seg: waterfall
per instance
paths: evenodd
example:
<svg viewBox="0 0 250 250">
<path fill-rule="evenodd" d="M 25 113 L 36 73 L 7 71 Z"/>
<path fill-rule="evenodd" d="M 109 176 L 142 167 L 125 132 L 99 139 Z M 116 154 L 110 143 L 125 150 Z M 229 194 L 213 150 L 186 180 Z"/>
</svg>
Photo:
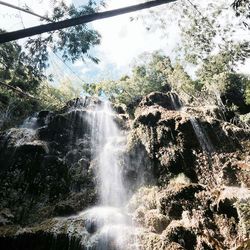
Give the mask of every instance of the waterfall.
<svg viewBox="0 0 250 250">
<path fill-rule="evenodd" d="M 122 178 L 122 171 L 120 162 L 122 157 L 122 152 L 125 146 L 125 137 L 118 128 L 114 120 L 115 115 L 109 103 L 105 102 L 100 105 L 92 112 L 91 117 L 91 130 L 92 151 L 93 157 L 97 159 L 96 174 L 99 181 L 98 189 L 100 197 L 100 201 L 102 205 L 109 206 L 121 207 L 126 200 L 126 193 Z"/>
<path fill-rule="evenodd" d="M 24 120 L 24 121 L 20 126 L 20 128 L 25 128 L 35 130 L 37 127 L 37 113 L 33 114 L 35 115 L 29 117 Z"/>
<path fill-rule="evenodd" d="M 201 147 L 203 151 L 209 153 L 209 154 L 215 151 L 213 146 L 205 131 L 198 122 L 196 118 L 192 116 L 190 116 L 190 121 L 191 123 L 197 138 Z"/>
<path fill-rule="evenodd" d="M 88 243 L 90 247 L 87 249 L 109 250 L 114 249 L 126 249 L 127 234 L 132 233 L 132 227 L 130 227 L 129 218 L 124 208 L 127 200 L 127 194 L 125 186 L 123 182 L 121 162 L 122 162 L 122 154 L 125 147 L 126 137 L 120 130 L 114 120 L 115 119 L 115 115 L 109 103 L 108 102 L 104 102 L 89 112 L 88 110 L 89 116 L 88 117 L 91 129 L 91 137 L 92 159 L 95 163 L 96 176 L 97 180 L 97 188 L 99 196 L 99 205 L 81 213 L 85 216 L 85 226 L 88 232 L 92 233 L 93 235 Z"/>
<path fill-rule="evenodd" d="M 176 111 L 180 110 L 181 106 L 182 108 L 182 103 L 177 94 L 175 93 L 177 92 L 169 92 L 170 99 L 173 107 L 175 111 L 176 109 Z"/>
<path fill-rule="evenodd" d="M 181 102 L 177 97 L 179 97 L 175 94 L 171 93 L 170 94 L 171 101 L 173 106 L 176 111 L 180 111 L 185 113 L 189 115 L 190 118 L 189 118 L 194 131 L 196 136 L 203 151 L 210 154 L 211 153 L 215 151 L 213 146 L 205 131 L 194 116 L 191 115 L 186 111 L 186 107 L 182 107 L 182 103 Z"/>
</svg>

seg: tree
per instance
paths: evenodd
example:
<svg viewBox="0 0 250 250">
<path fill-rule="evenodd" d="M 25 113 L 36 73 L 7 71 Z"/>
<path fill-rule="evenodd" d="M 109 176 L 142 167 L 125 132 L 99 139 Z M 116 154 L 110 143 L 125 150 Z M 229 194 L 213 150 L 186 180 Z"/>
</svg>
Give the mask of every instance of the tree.
<svg viewBox="0 0 250 250">
<path fill-rule="evenodd" d="M 42 82 L 39 87 L 37 93 L 37 97 L 38 97 L 40 101 L 39 101 L 41 108 L 48 110 L 55 110 L 63 107 L 67 101 L 68 101 L 79 96 L 80 90 L 76 89 L 73 89 L 72 85 L 68 82 L 63 80 L 58 87 L 52 87 L 51 84 L 46 81 Z"/>
<path fill-rule="evenodd" d="M 96 62 L 98 61 L 95 57 L 91 57 L 88 53 L 91 47 L 100 43 L 100 35 L 95 31 L 83 25 L 64 30 L 57 33 L 51 33 L 45 36 L 40 36 L 37 38 L 29 39 L 24 50 L 17 42 L 11 42 L 0 45 L 0 80 L 5 84 L 0 86 L 0 105 L 1 127 L 13 126 L 25 117 L 43 108 L 53 109 L 59 107 L 64 102 L 75 96 L 73 93 L 73 89 L 69 87 L 68 83 L 64 85 L 66 88 L 59 90 L 48 85 L 44 70 L 48 65 L 48 57 L 50 49 L 63 55 L 64 60 L 69 60 L 74 61 L 79 58 L 85 59 L 87 57 Z M 90 1 L 86 6 L 82 6 L 77 9 L 72 5 L 69 7 L 62 2 L 55 1 L 53 12 L 51 19 L 55 21 L 65 18 L 94 12 L 99 5 L 94 1 Z M 27 93 L 24 96 L 19 94 L 23 92 Z M 32 98 L 30 94 L 36 97 Z M 0 32 L 4 32 L 2 29 Z"/>
<path fill-rule="evenodd" d="M 29 38 L 26 44 L 26 48 L 29 52 L 31 57 L 33 57 L 41 71 L 48 66 L 48 59 L 49 51 L 51 50 L 54 52 L 59 52 L 62 57 L 65 61 L 69 61 L 73 62 L 79 59 L 85 60 L 86 57 L 97 63 L 99 60 L 93 56 L 88 53 L 91 48 L 99 44 L 100 44 L 100 34 L 96 31 L 90 28 L 86 25 L 79 25 L 54 32 L 51 32 L 44 35 L 41 35 L 35 38 Z M 103 4 L 102 0 L 98 6 L 96 2 L 90 0 L 87 5 L 81 6 L 77 8 L 73 5 L 67 6 L 62 0 L 61 2 L 55 1 L 54 8 L 52 14 L 48 19 L 55 21 L 59 21 L 64 19 L 78 17 L 84 15 L 95 13 L 99 6 Z"/>
<path fill-rule="evenodd" d="M 187 62 L 192 64 L 199 65 L 204 59 L 221 51 L 230 51 L 231 54 L 238 54 L 234 57 L 235 63 L 238 61 L 243 62 L 250 54 L 250 42 L 248 38 L 248 32 L 244 24 L 242 23 L 241 18 L 235 17 L 232 11 L 232 7 L 230 2 L 225 0 L 215 1 L 182 0 L 172 4 L 169 9 L 169 5 L 160 9 L 153 10 L 140 17 L 144 20 L 147 29 L 155 30 L 156 29 L 161 29 L 165 37 L 167 44 L 169 33 L 168 28 L 174 23 L 178 26 L 180 35 L 180 42 L 176 49 L 176 56 L 181 60 L 183 65 Z M 249 6 L 249 0 L 239 0 L 246 10 L 246 2 Z"/>
<path fill-rule="evenodd" d="M 190 93 L 195 90 L 196 87 L 195 82 L 193 82 L 180 64 L 172 64 L 170 59 L 159 52 L 155 52 L 153 53 L 143 53 L 135 62 L 133 67 L 131 76 L 123 76 L 119 81 L 109 81 L 93 84 L 86 85 L 85 90 L 90 94 L 105 95 L 112 101 L 129 105 L 140 100 L 143 96 L 155 91 L 167 91 L 171 89 L 181 92 L 186 92 Z"/>
<path fill-rule="evenodd" d="M 15 87 L 19 87 L 21 89 L 25 91 L 34 91 L 38 86 L 40 82 L 44 77 L 43 73 L 37 68 L 36 61 L 28 56 L 16 42 L 1 44 L 0 47 L 0 79 L 9 84 Z"/>
<path fill-rule="evenodd" d="M 179 62 L 174 68 L 180 68 L 179 74 L 178 72 L 170 74 L 168 81 L 177 86 L 177 91 L 181 91 L 191 95 L 200 96 L 210 96 L 215 102 L 217 97 L 221 97 L 226 104 L 231 105 L 237 105 L 242 113 L 250 109 L 246 105 L 248 102 L 248 88 L 249 81 L 248 76 L 244 76 L 236 73 L 239 64 L 243 64 L 250 55 L 250 45 L 249 34 L 246 23 L 242 22 L 243 16 L 249 19 L 249 0 L 235 0 L 233 5 L 226 0 L 204 2 L 196 0 L 183 0 L 172 4 L 170 8 L 163 8 L 154 10 L 145 15 L 140 17 L 145 23 L 146 28 L 149 30 L 161 29 L 163 33 L 167 44 L 169 35 L 168 28 L 174 23 L 179 27 L 180 41 L 176 48 L 176 50 L 172 59 Z M 196 66 L 196 80 L 192 81 L 181 68 L 191 64 Z M 232 11 L 232 6 L 236 12 L 236 18 Z"/>
<path fill-rule="evenodd" d="M 248 0 L 234 0 L 232 6 L 235 11 L 235 13 L 237 17 L 241 17 L 243 25 L 247 28 L 250 29 L 250 25 L 249 21 L 250 17 L 250 1 Z"/>
<path fill-rule="evenodd" d="M 203 91 L 209 93 L 216 94 L 222 99 L 223 103 L 229 107 L 236 107 L 240 113 L 246 113 L 250 111 L 249 98 L 249 92 L 250 80 L 249 76 L 237 73 L 233 70 L 231 66 L 233 58 L 230 52 L 224 52 L 211 57 L 207 58 L 197 72 L 197 75 L 200 83 L 203 87 Z"/>
</svg>

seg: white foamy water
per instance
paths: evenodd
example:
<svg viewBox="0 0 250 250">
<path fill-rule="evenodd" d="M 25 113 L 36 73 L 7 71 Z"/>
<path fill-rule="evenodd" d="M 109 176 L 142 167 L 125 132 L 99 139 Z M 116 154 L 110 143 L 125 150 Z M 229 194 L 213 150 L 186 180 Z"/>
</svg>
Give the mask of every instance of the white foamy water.
<svg viewBox="0 0 250 250">
<path fill-rule="evenodd" d="M 36 138 L 37 119 L 37 114 L 33 114 L 35 115 L 29 117 L 25 119 L 21 125 L 19 126 L 19 130 L 15 130 L 15 138 L 16 136 L 15 146 L 19 146 L 24 144 L 27 143 L 32 143 Z M 8 136 L 13 132 L 11 131 L 10 130 L 10 134 L 6 135 Z"/>
<path fill-rule="evenodd" d="M 213 146 L 210 140 L 206 134 L 205 130 L 202 128 L 196 118 L 190 116 L 190 121 L 191 123 L 197 138 L 201 147 L 204 152 L 211 153 L 215 151 Z"/>
<path fill-rule="evenodd" d="M 99 250 L 120 249 L 127 249 L 128 234 L 132 233 L 133 229 L 130 222 L 129 217 L 126 213 L 125 208 L 127 200 L 127 192 L 124 183 L 122 173 L 122 156 L 125 148 L 126 138 L 115 122 L 115 114 L 108 102 L 103 102 L 102 104 L 97 106 L 94 110 L 88 112 L 88 115 L 91 128 L 92 159 L 97 163 L 95 165 L 97 181 L 97 188 L 99 196 L 99 205 L 82 213 L 85 220 L 85 226 L 88 231 L 94 235 L 90 239 L 89 244 Z"/>
<path fill-rule="evenodd" d="M 20 129 L 21 128 L 33 129 L 33 130 L 37 128 L 37 114 L 33 114 L 35 115 L 29 117 L 24 120 L 24 122 L 20 125 Z"/>
<path fill-rule="evenodd" d="M 90 118 L 92 133 L 91 131 L 92 141 L 92 150 L 93 158 L 97 159 L 96 174 L 99 182 L 98 189 L 100 197 L 100 203 L 105 206 L 109 206 L 120 207 L 125 203 L 126 199 L 126 193 L 123 181 L 122 174 L 122 169 L 121 164 L 123 151 L 125 146 L 125 136 L 121 132 L 114 121 L 115 115 L 109 103 L 105 102 L 90 113 Z"/>
</svg>

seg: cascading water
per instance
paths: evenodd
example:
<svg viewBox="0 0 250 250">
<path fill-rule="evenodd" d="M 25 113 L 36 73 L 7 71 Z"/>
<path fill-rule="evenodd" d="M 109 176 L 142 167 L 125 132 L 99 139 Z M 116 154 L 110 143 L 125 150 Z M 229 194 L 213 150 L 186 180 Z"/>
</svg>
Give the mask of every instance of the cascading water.
<svg viewBox="0 0 250 250">
<path fill-rule="evenodd" d="M 91 129 L 92 158 L 96 164 L 95 169 L 96 167 L 97 188 L 100 200 L 100 205 L 82 213 L 85 218 L 85 222 L 88 232 L 93 233 L 89 243 L 89 249 L 111 250 L 112 249 L 127 249 L 125 247 L 127 239 L 126 237 L 131 230 L 129 220 L 124 208 L 126 204 L 127 194 L 125 186 L 123 182 L 121 162 L 122 162 L 122 153 L 125 147 L 125 137 L 119 129 L 114 120 L 115 116 L 113 110 L 108 102 L 104 102 L 100 105 L 98 105 L 95 109 L 89 112 L 89 121 Z"/>
<path fill-rule="evenodd" d="M 35 130 L 37 127 L 37 114 L 33 114 L 35 115 L 29 117 L 24 120 L 24 121 L 20 126 L 20 128 L 24 128 L 31 129 Z"/>
<path fill-rule="evenodd" d="M 114 120 L 114 114 L 108 102 L 104 102 L 102 105 L 92 112 L 91 116 L 92 142 L 92 151 L 94 158 L 97 158 L 97 169 L 96 173 L 99 181 L 99 189 L 100 201 L 102 205 L 109 206 L 121 207 L 124 203 L 126 199 L 126 194 L 125 189 L 122 178 L 122 171 L 120 162 L 122 159 L 122 150 L 124 150 L 125 144 L 125 137 L 118 128 Z"/>
<path fill-rule="evenodd" d="M 192 116 L 190 116 L 190 121 L 191 123 L 197 138 L 201 147 L 203 151 L 209 153 L 209 154 L 215 151 L 213 146 L 211 142 L 203 128 L 200 125 L 197 120 L 197 119 Z"/>
<path fill-rule="evenodd" d="M 213 146 L 209 138 L 206 133 L 206 132 L 203 128 L 199 123 L 195 117 L 191 115 L 186 111 L 186 107 L 182 107 L 182 103 L 181 102 L 176 94 L 175 95 L 171 92 L 170 91 L 170 95 L 171 101 L 173 106 L 176 111 L 180 110 L 181 111 L 188 114 L 190 117 L 190 121 L 197 138 L 201 147 L 203 151 L 209 154 L 210 154 L 215 151 Z"/>
</svg>

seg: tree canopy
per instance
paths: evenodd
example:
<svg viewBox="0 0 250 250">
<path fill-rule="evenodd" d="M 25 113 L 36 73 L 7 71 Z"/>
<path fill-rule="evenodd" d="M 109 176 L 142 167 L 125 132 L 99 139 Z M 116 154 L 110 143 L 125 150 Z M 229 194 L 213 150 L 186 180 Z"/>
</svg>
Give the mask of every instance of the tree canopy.
<svg viewBox="0 0 250 250">
<path fill-rule="evenodd" d="M 95 83 L 83 84 L 83 90 L 90 95 L 104 96 L 117 103 L 123 103 L 130 107 L 145 95 L 153 91 L 163 91 L 173 90 L 190 103 L 205 96 L 202 101 L 206 101 L 210 98 L 216 103 L 218 98 L 229 108 L 243 114 L 249 112 L 250 106 L 250 76 L 237 73 L 238 65 L 248 59 L 250 54 L 250 43 L 247 35 L 242 36 L 240 32 L 246 32 L 249 28 L 247 22 L 249 18 L 249 1 L 243 0 L 236 0 L 231 6 L 226 0 L 214 1 L 205 5 L 197 1 L 189 1 L 183 0 L 171 5 L 169 9 L 159 8 L 150 12 L 142 17 L 148 30 L 160 28 L 163 35 L 163 39 L 167 39 L 168 26 L 170 22 L 175 22 L 180 32 L 181 41 L 176 48 L 174 55 L 170 56 L 162 52 L 144 53 L 137 59 L 132 67 L 131 74 L 122 76 L 119 80 L 107 80 Z M 24 49 L 15 42 L 8 43 L 0 45 L 0 79 L 9 85 L 35 96 L 37 100 L 30 98 L 25 99 L 5 88 L 0 88 L 0 112 L 5 112 L 6 108 L 10 109 L 18 103 L 29 108 L 19 108 L 20 117 L 41 107 L 59 108 L 64 102 L 79 95 L 82 90 L 73 88 L 68 81 L 63 80 L 58 88 L 52 87 L 49 83 L 49 77 L 44 75 L 45 70 L 48 65 L 49 53 L 52 51 L 62 57 L 64 61 L 74 62 L 80 59 L 84 60 L 89 59 L 98 64 L 98 58 L 90 54 L 90 49 L 99 44 L 101 40 L 100 34 L 86 25 L 78 25 L 73 27 L 28 39 Z M 72 5 L 68 6 L 63 2 L 55 0 L 52 14 L 47 18 L 53 21 L 94 13 L 104 3 L 97 1 L 89 1 L 87 5 L 76 7 Z M 195 66 L 195 76 L 191 76 L 187 69 L 187 65 Z"/>
<path fill-rule="evenodd" d="M 100 43 L 100 36 L 98 32 L 85 25 L 78 26 L 51 33 L 27 40 L 24 48 L 16 42 L 5 43 L 0 45 L 0 80 L 6 85 L 1 85 L 0 90 L 0 105 L 1 125 L 5 127 L 4 123 L 14 123 L 26 116 L 30 113 L 43 108 L 58 108 L 66 101 L 76 96 L 68 81 L 56 88 L 47 83 L 51 76 L 45 75 L 45 70 L 48 65 L 49 53 L 52 51 L 59 54 L 64 60 L 73 62 L 79 59 L 85 60 L 87 58 L 97 63 L 98 59 L 90 54 L 89 50 Z M 87 5 L 76 7 L 73 5 L 68 6 L 62 1 L 55 1 L 51 16 L 47 18 L 54 21 L 86 14 L 94 13 L 103 2 L 89 1 Z M 5 88 L 9 85 L 12 88 Z M 17 91 L 12 92 L 16 87 Z M 25 95 L 21 95 L 22 91 Z M 28 98 L 33 96 L 36 98 Z M 2 29 L 0 32 L 5 32 Z"/>
</svg>

